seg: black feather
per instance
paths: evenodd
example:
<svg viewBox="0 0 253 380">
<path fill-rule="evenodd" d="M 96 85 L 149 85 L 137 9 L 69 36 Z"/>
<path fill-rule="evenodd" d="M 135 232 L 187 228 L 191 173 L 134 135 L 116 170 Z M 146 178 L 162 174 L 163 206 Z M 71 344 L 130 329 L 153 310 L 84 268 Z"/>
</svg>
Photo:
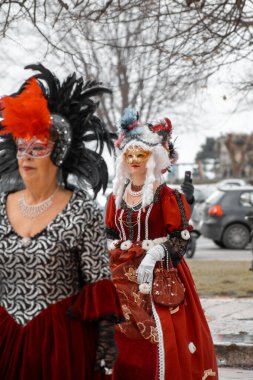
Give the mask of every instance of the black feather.
<svg viewBox="0 0 253 380">
<path fill-rule="evenodd" d="M 83 187 L 88 183 L 92 186 L 95 196 L 101 188 L 105 191 L 108 179 L 108 173 L 106 165 L 101 155 L 106 144 L 110 153 L 113 149 L 112 135 L 107 131 L 103 122 L 94 114 L 97 108 L 99 103 L 91 98 L 103 95 L 105 93 L 111 93 L 111 90 L 103 86 L 101 82 L 91 81 L 84 83 L 83 78 L 77 78 L 75 73 L 69 76 L 61 83 L 55 75 L 41 64 L 26 65 L 26 69 L 31 69 L 40 73 L 33 75 L 38 81 L 47 100 L 50 113 L 62 115 L 70 124 L 73 136 L 70 149 L 66 158 L 62 165 L 62 177 L 64 182 L 68 182 L 69 178 L 79 187 Z M 86 144 L 92 141 L 96 141 L 96 152 L 87 148 Z"/>
</svg>

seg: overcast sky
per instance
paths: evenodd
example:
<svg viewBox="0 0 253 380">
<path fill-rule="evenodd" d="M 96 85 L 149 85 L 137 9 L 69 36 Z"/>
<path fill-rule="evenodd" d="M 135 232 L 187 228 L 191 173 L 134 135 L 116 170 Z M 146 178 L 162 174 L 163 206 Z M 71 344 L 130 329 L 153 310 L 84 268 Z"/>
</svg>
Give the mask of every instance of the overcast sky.
<svg viewBox="0 0 253 380">
<path fill-rule="evenodd" d="M 192 130 L 182 134 L 178 134 L 177 143 L 179 154 L 179 162 L 193 162 L 197 152 L 198 152 L 202 143 L 203 145 L 207 137 L 217 137 L 230 132 L 237 133 L 253 133 L 253 107 L 249 105 L 245 111 L 235 110 L 238 98 L 236 99 L 232 98 L 232 99 L 223 100 L 223 86 L 216 86 L 210 90 L 209 95 L 205 101 L 205 108 L 199 111 L 198 121 L 196 121 L 196 126 L 192 125 Z M 199 108 L 197 104 L 195 108 Z"/>
</svg>

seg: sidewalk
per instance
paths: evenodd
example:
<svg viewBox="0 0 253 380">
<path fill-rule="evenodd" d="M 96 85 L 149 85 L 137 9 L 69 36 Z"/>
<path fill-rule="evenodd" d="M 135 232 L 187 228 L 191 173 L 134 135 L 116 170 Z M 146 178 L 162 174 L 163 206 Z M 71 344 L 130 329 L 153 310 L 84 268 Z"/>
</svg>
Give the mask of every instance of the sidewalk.
<svg viewBox="0 0 253 380">
<path fill-rule="evenodd" d="M 219 368 L 219 380 L 252 380 L 253 378 L 253 370 L 245 370 L 237 368 Z"/>
<path fill-rule="evenodd" d="M 231 371 L 229 368 L 222 368 L 220 379 L 248 379 L 247 375 L 249 375 L 249 379 L 253 379 L 253 298 L 226 298 L 218 297 L 216 298 L 202 298 L 201 301 L 212 335 L 216 350 L 218 365 L 221 367 L 236 367 L 238 372 L 233 375 L 230 373 L 229 377 L 222 377 Z M 238 368 L 250 369 L 250 371 L 246 371 L 245 377 L 240 377 L 240 369 Z"/>
</svg>

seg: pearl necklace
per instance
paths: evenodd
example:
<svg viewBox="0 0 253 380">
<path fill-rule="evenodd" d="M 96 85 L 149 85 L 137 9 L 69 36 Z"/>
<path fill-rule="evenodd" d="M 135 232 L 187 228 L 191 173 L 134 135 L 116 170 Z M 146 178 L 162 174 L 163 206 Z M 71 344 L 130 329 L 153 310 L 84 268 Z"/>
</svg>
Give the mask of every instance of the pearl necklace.
<svg viewBox="0 0 253 380">
<path fill-rule="evenodd" d="M 130 195 L 134 197 L 138 197 L 142 195 L 143 195 L 143 187 L 141 190 L 137 191 L 133 191 L 131 188 L 131 184 L 130 181 L 127 187 L 127 190 L 129 194 Z"/>
<path fill-rule="evenodd" d="M 47 210 L 52 206 L 53 202 L 53 198 L 58 190 L 59 188 L 58 186 L 51 196 L 42 202 L 34 205 L 30 205 L 26 202 L 24 193 L 23 196 L 18 200 L 20 210 L 22 215 L 27 218 L 32 219 L 34 219 Z"/>
<path fill-rule="evenodd" d="M 129 204 L 125 199 L 125 202 L 128 208 L 132 209 L 134 211 L 138 211 L 142 202 L 142 200 L 140 200 L 133 204 Z"/>
</svg>

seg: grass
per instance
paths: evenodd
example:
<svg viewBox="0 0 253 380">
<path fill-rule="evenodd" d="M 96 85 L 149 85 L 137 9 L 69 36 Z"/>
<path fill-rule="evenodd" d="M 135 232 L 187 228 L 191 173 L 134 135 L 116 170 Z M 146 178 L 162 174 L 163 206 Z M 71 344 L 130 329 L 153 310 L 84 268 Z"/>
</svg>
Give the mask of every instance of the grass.
<svg viewBox="0 0 253 380">
<path fill-rule="evenodd" d="M 253 297 L 253 272 L 249 270 L 250 262 L 242 261 L 231 262 L 227 261 L 211 261 L 199 262 L 191 260 L 186 260 L 189 266 L 196 285 L 197 290 L 200 297 L 224 296 L 233 297 Z"/>
</svg>

